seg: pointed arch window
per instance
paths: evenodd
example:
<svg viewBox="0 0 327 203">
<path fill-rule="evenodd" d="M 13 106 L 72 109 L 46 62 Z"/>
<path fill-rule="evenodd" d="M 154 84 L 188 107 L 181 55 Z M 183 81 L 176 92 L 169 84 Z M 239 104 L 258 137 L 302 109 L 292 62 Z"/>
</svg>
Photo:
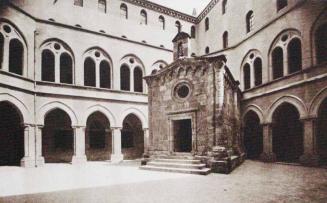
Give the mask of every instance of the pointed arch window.
<svg viewBox="0 0 327 203">
<path fill-rule="evenodd" d="M 253 30 L 254 20 L 254 15 L 253 11 L 249 11 L 246 16 L 246 29 L 247 33 Z"/>
<path fill-rule="evenodd" d="M 257 86 L 262 84 L 262 62 L 261 58 L 256 58 L 254 61 L 254 80 L 255 86 Z"/>
<path fill-rule="evenodd" d="M 4 50 L 3 46 L 4 48 L 4 38 L 2 34 L 0 32 L 0 69 L 2 68 L 3 54 Z"/>
<path fill-rule="evenodd" d="M 55 56 L 52 51 L 46 49 L 42 51 L 42 62 L 41 79 L 42 81 L 55 82 Z"/>
<path fill-rule="evenodd" d="M 122 67 L 121 65 L 120 74 L 120 82 L 121 90 L 128 91 L 130 91 L 130 70 L 128 66 L 127 65 L 123 65 Z"/>
<path fill-rule="evenodd" d="M 178 32 L 181 32 L 181 23 L 178 21 L 176 21 L 175 24 L 176 27 Z"/>
<path fill-rule="evenodd" d="M 120 9 L 120 14 L 121 18 L 128 19 L 128 8 L 126 4 L 121 4 Z"/>
<path fill-rule="evenodd" d="M 17 39 L 11 39 L 9 45 L 9 72 L 14 73 L 19 75 L 23 75 L 23 69 L 24 51 L 23 44 Z"/>
<path fill-rule="evenodd" d="M 141 18 L 140 24 L 148 25 L 147 24 L 147 14 L 145 10 L 141 10 L 140 14 Z"/>
<path fill-rule="evenodd" d="M 101 60 L 100 67 L 100 86 L 101 88 L 105 88 L 110 89 L 111 87 L 111 72 L 109 63 L 107 61 L 103 60 L 102 62 Z"/>
<path fill-rule="evenodd" d="M 196 38 L 196 30 L 195 26 L 191 26 L 191 38 L 195 38 L 194 39 Z"/>
<path fill-rule="evenodd" d="M 84 85 L 86 86 L 95 87 L 96 85 L 96 65 L 93 59 L 88 57 L 88 58 L 85 59 L 84 64 Z"/>
<path fill-rule="evenodd" d="M 289 43 L 287 48 L 288 54 L 288 71 L 289 73 L 293 73 L 298 71 L 302 69 L 302 50 L 301 43 L 300 39 L 296 38 L 293 38 Z"/>
<path fill-rule="evenodd" d="M 244 88 L 245 90 L 250 89 L 251 85 L 251 80 L 250 65 L 247 63 L 246 63 L 243 68 L 243 74 Z"/>
<path fill-rule="evenodd" d="M 223 47 L 225 50 L 228 46 L 228 33 L 226 30 L 223 34 Z"/>
<path fill-rule="evenodd" d="M 107 7 L 106 0 L 98 0 L 98 10 L 104 13 L 108 12 L 107 11 Z"/>
<path fill-rule="evenodd" d="M 73 82 L 73 65 L 71 56 L 67 53 L 62 53 L 60 57 L 60 83 L 72 84 Z"/>
<path fill-rule="evenodd" d="M 284 64 L 283 49 L 281 47 L 277 47 L 273 50 L 272 55 L 272 65 L 273 79 L 276 79 L 284 76 L 283 72 L 284 67 L 283 62 Z"/>
<path fill-rule="evenodd" d="M 316 53 L 317 63 L 320 64 L 326 62 L 327 62 L 327 23 L 321 25 L 317 30 L 315 34 Z"/>
<path fill-rule="evenodd" d="M 140 67 L 136 67 L 134 70 L 134 92 L 143 92 L 143 73 Z"/>
<path fill-rule="evenodd" d="M 165 29 L 165 18 L 163 16 L 159 16 L 159 20 L 160 26 L 164 31 Z"/>
</svg>

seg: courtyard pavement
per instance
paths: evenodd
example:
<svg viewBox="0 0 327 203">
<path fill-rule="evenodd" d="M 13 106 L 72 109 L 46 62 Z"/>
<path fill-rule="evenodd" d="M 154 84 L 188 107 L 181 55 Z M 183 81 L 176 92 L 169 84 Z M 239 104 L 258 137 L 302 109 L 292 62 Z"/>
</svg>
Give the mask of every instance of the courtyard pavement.
<svg viewBox="0 0 327 203">
<path fill-rule="evenodd" d="M 299 166 L 265 163 L 253 161 L 246 161 L 229 175 L 219 174 L 212 174 L 205 176 L 158 172 L 138 170 L 138 162 L 128 162 L 118 165 L 102 162 L 90 162 L 81 166 L 75 166 L 68 164 L 48 164 L 41 168 L 27 169 L 16 167 L 0 167 L 0 202 L 55 202 L 66 203 L 75 202 L 81 203 L 85 202 L 158 203 L 164 202 L 193 203 L 203 203 L 212 202 L 216 203 L 279 202 L 327 202 L 327 169 L 321 168 L 311 168 Z"/>
</svg>

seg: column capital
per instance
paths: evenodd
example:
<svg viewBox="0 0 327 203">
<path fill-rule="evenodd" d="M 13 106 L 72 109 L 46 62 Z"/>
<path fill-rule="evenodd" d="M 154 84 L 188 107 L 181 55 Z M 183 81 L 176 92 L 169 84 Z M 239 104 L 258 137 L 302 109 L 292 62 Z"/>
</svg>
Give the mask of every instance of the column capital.
<svg viewBox="0 0 327 203">
<path fill-rule="evenodd" d="M 303 117 L 299 119 L 299 120 L 303 122 L 308 121 L 313 121 L 319 119 L 315 116 L 306 116 L 308 117 Z"/>
<path fill-rule="evenodd" d="M 70 127 L 75 128 L 86 128 L 86 126 L 78 125 L 73 125 Z"/>
<path fill-rule="evenodd" d="M 122 130 L 122 127 L 111 127 L 112 132 L 114 130 Z"/>
<path fill-rule="evenodd" d="M 271 122 L 265 122 L 260 124 L 263 126 L 272 126 L 274 124 Z"/>
<path fill-rule="evenodd" d="M 40 125 L 38 124 L 34 126 L 38 128 L 40 129 L 44 128 L 44 125 Z"/>
</svg>

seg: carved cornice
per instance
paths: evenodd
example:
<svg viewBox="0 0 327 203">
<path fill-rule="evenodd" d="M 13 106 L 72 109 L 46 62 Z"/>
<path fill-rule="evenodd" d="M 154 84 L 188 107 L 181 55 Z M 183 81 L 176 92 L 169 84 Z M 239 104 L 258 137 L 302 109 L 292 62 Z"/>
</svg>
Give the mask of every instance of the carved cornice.
<svg viewBox="0 0 327 203">
<path fill-rule="evenodd" d="M 146 0 L 122 0 L 122 1 L 139 6 L 167 15 L 192 23 L 196 23 L 197 22 L 197 18 L 193 16 L 177 11 L 160 5 Z"/>
<path fill-rule="evenodd" d="M 220 0 L 211 0 L 210 2 L 200 14 L 197 18 L 197 22 L 195 23 L 199 23 L 206 15 L 207 17 L 207 15 L 211 10 Z"/>
</svg>

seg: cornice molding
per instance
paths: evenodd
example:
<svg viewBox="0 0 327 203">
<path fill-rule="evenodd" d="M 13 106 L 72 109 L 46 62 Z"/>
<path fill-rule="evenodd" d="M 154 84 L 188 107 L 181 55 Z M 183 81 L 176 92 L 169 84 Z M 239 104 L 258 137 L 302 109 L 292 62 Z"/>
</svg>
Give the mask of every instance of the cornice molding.
<svg viewBox="0 0 327 203">
<path fill-rule="evenodd" d="M 207 15 L 214 7 L 220 0 L 211 0 L 207 6 L 203 10 L 197 18 L 197 22 L 195 23 L 199 23 L 203 18 L 204 20 L 205 15 L 206 17 Z"/>
</svg>

